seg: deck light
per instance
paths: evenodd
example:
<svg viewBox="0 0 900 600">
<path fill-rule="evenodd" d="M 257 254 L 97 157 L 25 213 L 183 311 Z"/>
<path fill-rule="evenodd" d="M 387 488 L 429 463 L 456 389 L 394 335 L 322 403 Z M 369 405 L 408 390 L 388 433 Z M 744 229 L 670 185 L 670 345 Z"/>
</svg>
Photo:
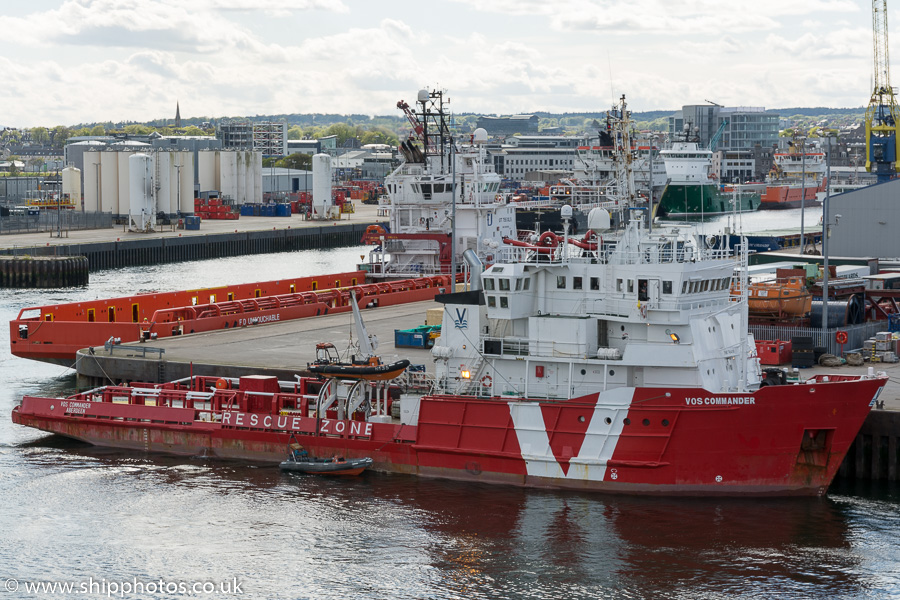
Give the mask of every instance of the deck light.
<svg viewBox="0 0 900 600">
<path fill-rule="evenodd" d="M 472 376 L 471 375 L 470 371 L 466 370 L 462 370 L 460 374 L 462 378 L 467 379 L 468 379 Z"/>
<path fill-rule="evenodd" d="M 669 329 L 666 329 L 666 334 L 671 338 L 673 342 L 677 344 L 680 343 L 680 337 Z"/>
</svg>

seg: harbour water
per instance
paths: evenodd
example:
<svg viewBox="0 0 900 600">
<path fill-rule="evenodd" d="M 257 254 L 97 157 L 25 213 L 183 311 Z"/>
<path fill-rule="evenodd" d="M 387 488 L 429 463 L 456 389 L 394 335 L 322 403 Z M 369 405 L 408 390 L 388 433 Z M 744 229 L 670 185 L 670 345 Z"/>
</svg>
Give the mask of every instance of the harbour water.
<svg viewBox="0 0 900 600">
<path fill-rule="evenodd" d="M 23 394 L 65 394 L 72 390 L 74 375 L 64 368 L 12 358 L 8 352 L 8 327 L 0 330 L 0 519 L 0 598 L 159 598 L 202 597 L 311 599 L 366 598 L 546 598 L 900 598 L 900 487 L 839 481 L 822 499 L 682 499 L 613 497 L 471 484 L 365 472 L 358 479 L 338 480 L 283 474 L 277 468 L 196 457 L 185 458 L 96 448 L 13 425 L 8 414 Z M 4 324 L 24 306 L 130 293 L 296 276 L 350 268 L 365 248 L 288 253 L 92 273 L 89 287 L 75 290 L 0 290 L 0 316 Z M 73 591 L 28 591 L 32 585 L 72 584 Z"/>
</svg>

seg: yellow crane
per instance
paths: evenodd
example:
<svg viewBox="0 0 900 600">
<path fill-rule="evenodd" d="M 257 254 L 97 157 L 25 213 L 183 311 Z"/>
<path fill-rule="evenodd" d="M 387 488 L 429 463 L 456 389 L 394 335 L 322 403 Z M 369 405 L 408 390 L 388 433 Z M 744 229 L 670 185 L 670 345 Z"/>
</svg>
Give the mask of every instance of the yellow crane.
<svg viewBox="0 0 900 600">
<path fill-rule="evenodd" d="M 900 156 L 900 136 L 897 131 L 900 126 L 900 115 L 893 89 L 890 83 L 888 41 L 887 0 L 873 0 L 874 62 L 874 88 L 866 112 L 866 167 L 867 171 L 876 173 L 878 182 L 889 180 L 896 175 L 898 168 L 898 156 Z"/>
</svg>

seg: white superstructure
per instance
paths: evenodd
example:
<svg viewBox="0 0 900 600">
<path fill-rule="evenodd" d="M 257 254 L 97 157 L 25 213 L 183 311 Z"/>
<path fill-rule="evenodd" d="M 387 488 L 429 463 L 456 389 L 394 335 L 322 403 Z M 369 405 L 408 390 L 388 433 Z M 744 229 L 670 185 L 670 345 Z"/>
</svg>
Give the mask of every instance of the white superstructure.
<svg viewBox="0 0 900 600">
<path fill-rule="evenodd" d="M 505 248 L 500 259 L 481 274 L 482 290 L 443 297 L 445 308 L 441 337 L 433 349 L 438 387 L 446 392 L 515 397 L 567 399 L 619 387 L 697 387 L 712 392 L 738 392 L 756 388 L 761 378 L 754 343 L 748 335 L 745 295 L 732 296 L 732 279 L 739 260 L 695 233 L 692 226 L 670 225 L 648 232 L 637 215 L 615 239 L 609 235 L 609 213 L 595 208 L 589 219 L 592 233 L 580 240 L 545 234 L 539 243 Z"/>
<path fill-rule="evenodd" d="M 504 237 L 516 237 L 515 210 L 500 191 L 501 178 L 495 171 L 484 146 L 487 136 L 482 128 L 464 139 L 451 138 L 442 91 L 421 90 L 418 96 L 416 113 L 403 101 L 397 104 L 414 124 L 415 138 L 401 143 L 404 162 L 385 179 L 386 196 L 381 205 L 390 215 L 388 231 L 367 235 L 367 242 L 378 246 L 370 252 L 368 263 L 361 266 L 374 278 L 404 278 L 419 275 L 449 273 L 453 260 L 451 248 L 454 211 L 456 218 L 456 265 L 462 265 L 462 253 L 470 248 L 486 263 L 494 262 Z"/>
</svg>

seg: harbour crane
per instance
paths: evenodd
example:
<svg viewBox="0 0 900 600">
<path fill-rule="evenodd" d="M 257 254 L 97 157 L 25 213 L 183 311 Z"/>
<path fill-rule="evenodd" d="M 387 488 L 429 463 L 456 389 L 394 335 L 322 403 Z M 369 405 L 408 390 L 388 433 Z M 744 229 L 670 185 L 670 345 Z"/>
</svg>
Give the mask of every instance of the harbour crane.
<svg viewBox="0 0 900 600">
<path fill-rule="evenodd" d="M 900 135 L 897 130 L 900 126 L 900 112 L 894 92 L 890 82 L 888 44 L 887 0 L 873 0 L 874 62 L 874 88 L 867 108 L 865 121 L 866 129 L 866 171 L 875 172 L 879 183 L 895 177 L 898 169 L 898 156 L 900 156 Z"/>
</svg>

